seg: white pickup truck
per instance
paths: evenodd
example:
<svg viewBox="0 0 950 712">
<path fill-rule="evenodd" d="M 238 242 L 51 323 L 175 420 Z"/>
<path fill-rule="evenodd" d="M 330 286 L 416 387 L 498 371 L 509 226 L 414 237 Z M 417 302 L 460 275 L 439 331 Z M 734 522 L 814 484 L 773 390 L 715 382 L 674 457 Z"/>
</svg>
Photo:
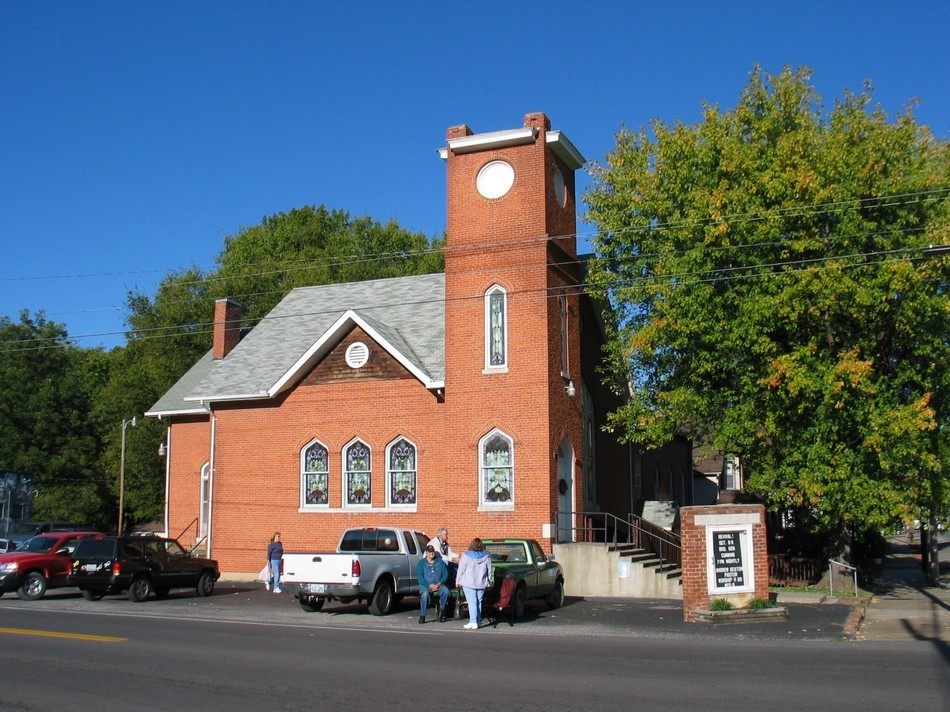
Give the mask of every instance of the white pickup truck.
<svg viewBox="0 0 950 712">
<path fill-rule="evenodd" d="M 318 612 L 328 600 L 369 602 L 369 611 L 375 615 L 384 615 L 390 612 L 394 603 L 406 595 L 418 595 L 419 589 L 416 577 L 417 562 L 423 557 L 429 538 L 422 532 L 394 527 L 365 527 L 348 529 L 344 533 L 335 553 L 284 553 L 282 584 L 295 595 L 304 611 Z"/>
</svg>

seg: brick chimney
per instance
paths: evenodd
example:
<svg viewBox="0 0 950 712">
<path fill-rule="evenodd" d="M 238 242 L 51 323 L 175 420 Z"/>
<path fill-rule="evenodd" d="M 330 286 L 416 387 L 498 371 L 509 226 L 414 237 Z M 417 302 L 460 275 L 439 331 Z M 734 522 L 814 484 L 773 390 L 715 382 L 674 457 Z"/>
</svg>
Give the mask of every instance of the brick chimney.
<svg viewBox="0 0 950 712">
<path fill-rule="evenodd" d="M 240 339 L 242 309 L 240 304 L 227 298 L 216 300 L 215 305 L 213 341 L 213 359 L 224 359 L 235 347 Z"/>
</svg>

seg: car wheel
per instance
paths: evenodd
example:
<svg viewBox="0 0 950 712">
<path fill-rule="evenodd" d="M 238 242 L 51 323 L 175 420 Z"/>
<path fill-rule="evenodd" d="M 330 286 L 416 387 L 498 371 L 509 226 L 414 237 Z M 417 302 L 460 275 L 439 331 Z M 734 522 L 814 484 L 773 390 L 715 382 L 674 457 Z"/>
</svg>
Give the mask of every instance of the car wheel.
<svg viewBox="0 0 950 712">
<path fill-rule="evenodd" d="M 97 590 L 86 589 L 82 589 L 81 593 L 86 600 L 93 601 L 97 601 L 103 598 L 104 592 Z"/>
<path fill-rule="evenodd" d="M 564 603 L 564 586 L 563 581 L 559 580 L 558 579 L 553 590 L 546 599 L 546 603 L 550 609 L 557 609 Z"/>
<path fill-rule="evenodd" d="M 215 585 L 215 580 L 212 574 L 206 571 L 200 576 L 196 585 L 197 596 L 204 597 L 212 595 Z"/>
<path fill-rule="evenodd" d="M 47 581 L 41 572 L 33 571 L 26 575 L 17 591 L 17 595 L 20 599 L 27 600 L 37 600 L 43 597 L 47 589 Z"/>
<path fill-rule="evenodd" d="M 392 582 L 388 579 L 383 579 L 377 585 L 369 604 L 369 610 L 371 614 L 379 616 L 388 614 L 392 609 L 394 601 L 394 592 Z"/>
<path fill-rule="evenodd" d="M 526 608 L 526 591 L 523 585 L 517 588 L 514 595 L 512 603 L 512 614 L 514 619 L 520 619 L 524 617 Z"/>
<path fill-rule="evenodd" d="M 299 602 L 302 609 L 307 612 L 319 612 L 323 607 L 326 599 L 318 598 L 310 600 L 300 598 Z"/>
<path fill-rule="evenodd" d="M 132 582 L 127 592 L 127 596 L 129 600 L 136 603 L 145 601 L 151 592 L 152 586 L 148 578 L 144 576 L 137 576 Z"/>
</svg>

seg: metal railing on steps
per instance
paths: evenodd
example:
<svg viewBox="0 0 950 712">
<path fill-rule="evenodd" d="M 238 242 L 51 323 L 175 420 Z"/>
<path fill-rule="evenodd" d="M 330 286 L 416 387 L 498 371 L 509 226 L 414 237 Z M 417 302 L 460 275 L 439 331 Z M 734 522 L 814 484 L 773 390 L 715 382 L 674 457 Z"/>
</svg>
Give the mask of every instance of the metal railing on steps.
<svg viewBox="0 0 950 712">
<path fill-rule="evenodd" d="M 627 520 L 606 512 L 556 512 L 553 517 L 556 542 L 602 542 L 615 548 L 625 548 L 647 552 L 658 559 L 658 572 L 667 572 L 680 569 L 682 562 L 682 548 L 679 535 L 633 514 L 627 514 Z"/>
</svg>

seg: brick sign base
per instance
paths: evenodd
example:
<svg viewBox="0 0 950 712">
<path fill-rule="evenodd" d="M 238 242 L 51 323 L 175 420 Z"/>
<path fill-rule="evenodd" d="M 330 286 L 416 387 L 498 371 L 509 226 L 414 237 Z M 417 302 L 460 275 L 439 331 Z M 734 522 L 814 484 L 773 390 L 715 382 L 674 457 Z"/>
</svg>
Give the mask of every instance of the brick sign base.
<svg viewBox="0 0 950 712">
<path fill-rule="evenodd" d="M 697 611 L 708 610 L 715 599 L 728 599 L 736 608 L 740 608 L 753 598 L 769 599 L 767 546 L 764 505 L 722 505 L 682 507 L 680 513 L 682 546 L 683 596 L 684 621 L 698 621 Z"/>
</svg>

